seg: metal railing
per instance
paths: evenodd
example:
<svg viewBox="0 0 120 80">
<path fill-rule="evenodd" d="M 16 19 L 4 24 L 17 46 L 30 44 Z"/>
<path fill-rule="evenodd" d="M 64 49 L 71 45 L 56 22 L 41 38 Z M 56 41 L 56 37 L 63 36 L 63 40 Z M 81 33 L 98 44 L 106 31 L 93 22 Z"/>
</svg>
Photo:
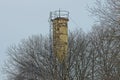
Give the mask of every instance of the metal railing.
<svg viewBox="0 0 120 80">
<path fill-rule="evenodd" d="M 52 20 L 56 18 L 64 18 L 68 19 L 69 17 L 69 12 L 64 10 L 55 10 L 57 11 L 50 12 L 50 20 Z"/>
</svg>

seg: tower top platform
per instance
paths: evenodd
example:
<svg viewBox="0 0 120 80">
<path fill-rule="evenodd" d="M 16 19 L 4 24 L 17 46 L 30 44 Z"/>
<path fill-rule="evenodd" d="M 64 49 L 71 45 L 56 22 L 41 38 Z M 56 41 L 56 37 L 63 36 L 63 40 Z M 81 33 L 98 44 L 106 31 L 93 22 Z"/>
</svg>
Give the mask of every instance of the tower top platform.
<svg viewBox="0 0 120 80">
<path fill-rule="evenodd" d="M 50 21 L 53 21 L 55 18 L 56 20 L 61 19 L 68 20 L 69 18 L 69 12 L 64 10 L 55 10 L 57 11 L 50 12 Z"/>
</svg>

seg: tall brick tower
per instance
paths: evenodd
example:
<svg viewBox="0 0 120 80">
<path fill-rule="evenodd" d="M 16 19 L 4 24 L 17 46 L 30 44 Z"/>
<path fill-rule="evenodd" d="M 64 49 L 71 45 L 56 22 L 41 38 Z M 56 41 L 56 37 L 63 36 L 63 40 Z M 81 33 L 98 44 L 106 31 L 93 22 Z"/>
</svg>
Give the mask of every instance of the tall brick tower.
<svg viewBox="0 0 120 80">
<path fill-rule="evenodd" d="M 58 60 L 58 61 L 63 62 L 63 61 L 67 55 L 68 51 L 68 24 L 67 24 L 69 20 L 68 18 L 69 16 L 69 12 L 65 11 L 59 11 L 61 10 L 57 11 L 54 11 L 51 15 L 52 26 L 53 40 L 53 52 L 56 57 Z"/>
<path fill-rule="evenodd" d="M 61 73 L 62 71 L 61 75 L 62 73 L 62 80 L 69 80 L 68 77 L 68 72 L 67 65 L 66 61 L 68 53 L 68 24 L 69 18 L 68 20 L 69 14 L 69 12 L 67 11 L 58 10 L 58 11 L 51 12 L 50 15 L 50 26 L 51 24 L 50 33 L 50 43 L 52 43 L 51 46 L 51 51 L 52 49 L 51 53 L 54 55 L 55 59 L 54 63 L 55 65 L 54 76 L 56 77 L 53 79 L 58 80 L 58 74 L 61 74 L 59 73 L 58 72 L 58 67 L 62 66 Z M 57 65 L 56 61 L 57 62 L 58 61 L 60 65 Z"/>
</svg>

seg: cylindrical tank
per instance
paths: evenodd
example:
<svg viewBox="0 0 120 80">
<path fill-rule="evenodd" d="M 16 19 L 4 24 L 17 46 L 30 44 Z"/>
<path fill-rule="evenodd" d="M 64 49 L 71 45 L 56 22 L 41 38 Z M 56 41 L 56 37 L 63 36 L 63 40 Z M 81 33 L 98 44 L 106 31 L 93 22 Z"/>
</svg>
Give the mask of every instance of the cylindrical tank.
<svg viewBox="0 0 120 80">
<path fill-rule="evenodd" d="M 68 18 L 62 17 L 57 17 L 52 20 L 53 26 L 53 52 L 57 59 L 61 62 L 64 60 L 68 52 L 68 27 L 67 22 L 68 24 Z"/>
</svg>

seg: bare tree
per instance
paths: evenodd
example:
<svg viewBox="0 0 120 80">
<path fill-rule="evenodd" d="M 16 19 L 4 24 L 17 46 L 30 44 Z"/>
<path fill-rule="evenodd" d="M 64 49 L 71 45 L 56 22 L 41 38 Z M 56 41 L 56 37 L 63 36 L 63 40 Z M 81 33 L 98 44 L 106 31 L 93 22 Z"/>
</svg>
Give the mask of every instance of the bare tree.
<svg viewBox="0 0 120 80">
<path fill-rule="evenodd" d="M 120 55 L 120 51 L 119 48 L 120 44 L 119 40 L 113 37 L 114 32 L 110 28 L 105 26 L 104 28 L 102 24 L 101 27 L 94 27 L 94 28 L 91 39 L 92 39 L 93 43 L 92 41 L 92 45 L 94 46 L 95 53 L 96 55 L 95 59 L 97 60 L 94 62 L 98 63 L 95 65 L 97 69 L 97 73 L 96 74 L 95 72 L 96 76 L 94 76 L 99 78 L 97 80 L 112 80 L 116 79 L 114 80 L 119 80 L 120 77 L 118 76 L 119 74 L 119 70 L 116 68 L 120 66 L 118 65 L 120 61 L 118 56 Z"/>
<path fill-rule="evenodd" d="M 64 64 L 61 63 L 56 60 L 56 63 L 54 59 L 55 59 L 54 55 L 50 53 L 49 46 L 49 40 L 47 37 L 39 36 L 33 36 L 27 39 L 22 41 L 19 45 L 12 47 L 9 48 L 8 52 L 10 56 L 10 60 L 13 62 L 9 62 L 12 64 L 8 67 L 11 67 L 11 69 L 8 69 L 8 72 L 10 72 L 10 78 L 13 78 L 13 80 L 21 79 L 24 80 L 24 79 L 31 80 L 29 79 L 38 80 L 54 80 L 54 79 L 57 75 L 57 79 L 60 80 L 64 80 L 63 77 L 64 77 L 63 73 L 66 73 L 69 79 L 70 80 L 90 80 L 92 64 L 90 63 L 92 62 L 91 57 L 92 52 L 88 52 L 91 50 L 90 47 L 89 43 L 90 43 L 89 39 L 85 33 L 81 30 L 80 30 L 73 32 L 69 32 L 69 44 L 68 55 L 66 59 L 67 72 L 64 72 Z M 54 73 L 56 73 L 55 71 L 57 70 L 57 74 Z"/>
<path fill-rule="evenodd" d="M 20 76 L 24 77 L 24 79 L 28 79 L 29 80 L 28 78 L 32 79 L 33 78 L 34 80 L 38 79 L 42 80 L 46 80 L 50 79 L 49 80 L 53 78 L 52 72 L 52 68 L 51 63 L 50 54 L 48 50 L 48 44 L 45 42 L 47 42 L 46 39 L 41 36 L 33 36 L 29 38 L 30 39 L 24 40 L 17 46 L 11 47 L 10 47 L 8 51 L 9 54 L 12 60 L 11 59 L 12 63 L 12 67 L 10 64 L 9 68 L 10 67 L 13 69 L 10 71 L 8 71 L 13 73 L 16 74 L 12 76 L 14 77 L 15 75 L 15 77 Z M 14 70 L 16 71 L 13 71 Z"/>
<path fill-rule="evenodd" d="M 73 76 L 73 79 L 70 80 L 90 80 L 91 68 L 90 64 L 91 66 L 91 52 L 88 51 L 90 51 L 90 47 L 89 43 L 90 43 L 88 38 L 86 34 L 84 32 L 80 31 L 76 31 L 73 35 L 73 33 L 71 33 L 71 39 L 68 40 L 71 40 L 69 46 L 71 48 L 69 54 L 70 52 L 70 57 L 74 57 L 69 59 L 73 59 L 71 61 L 73 62 L 71 68 L 72 66 L 72 72 L 71 72 Z"/>
</svg>

